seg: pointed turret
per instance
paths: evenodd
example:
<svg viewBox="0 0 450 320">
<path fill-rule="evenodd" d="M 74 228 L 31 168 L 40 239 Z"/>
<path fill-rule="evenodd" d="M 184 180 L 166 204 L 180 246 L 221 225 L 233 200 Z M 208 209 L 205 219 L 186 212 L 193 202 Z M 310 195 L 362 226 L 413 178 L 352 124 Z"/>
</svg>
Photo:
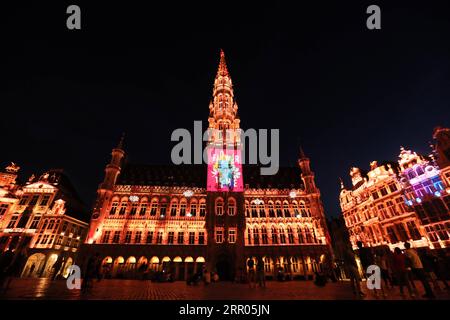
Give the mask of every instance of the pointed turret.
<svg viewBox="0 0 450 320">
<path fill-rule="evenodd" d="M 314 193 L 318 190 L 317 189 L 315 185 L 315 176 L 310 167 L 310 160 L 305 154 L 302 148 L 300 146 L 300 152 L 298 162 L 299 165 L 301 170 L 301 177 L 304 183 L 305 187 L 305 191 L 308 193 Z"/>
</svg>

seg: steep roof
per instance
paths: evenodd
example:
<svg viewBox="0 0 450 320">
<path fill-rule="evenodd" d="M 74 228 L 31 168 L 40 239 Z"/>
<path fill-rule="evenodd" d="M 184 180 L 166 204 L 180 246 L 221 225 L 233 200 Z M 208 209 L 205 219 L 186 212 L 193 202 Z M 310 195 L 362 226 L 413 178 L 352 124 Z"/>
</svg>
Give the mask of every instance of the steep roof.
<svg viewBox="0 0 450 320">
<path fill-rule="evenodd" d="M 207 170 L 206 165 L 153 165 L 131 164 L 126 164 L 122 169 L 117 182 L 118 185 L 136 185 L 181 186 L 206 188 L 207 176 L 206 177 Z M 274 175 L 267 175 L 265 176 L 260 174 L 260 166 L 256 165 L 244 165 L 243 170 L 244 180 L 244 184 L 248 184 L 250 188 L 302 188 L 303 184 L 300 177 L 301 171 L 299 167 L 280 167 L 278 173 Z"/>
</svg>

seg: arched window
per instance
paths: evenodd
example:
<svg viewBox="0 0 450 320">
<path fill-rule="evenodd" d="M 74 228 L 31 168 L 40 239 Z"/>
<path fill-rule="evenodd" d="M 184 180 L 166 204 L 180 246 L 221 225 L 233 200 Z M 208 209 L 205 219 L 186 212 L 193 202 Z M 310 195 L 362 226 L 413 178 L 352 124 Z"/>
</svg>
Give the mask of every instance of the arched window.
<svg viewBox="0 0 450 320">
<path fill-rule="evenodd" d="M 119 215 L 124 215 L 126 213 L 127 205 L 127 199 L 122 199 L 122 201 L 120 205 Z"/>
<path fill-rule="evenodd" d="M 250 217 L 249 204 L 249 202 L 247 201 L 245 201 L 245 215 L 246 217 Z"/>
<path fill-rule="evenodd" d="M 189 211 L 190 216 L 195 217 L 197 214 L 198 206 L 197 201 L 196 199 L 192 199 L 190 203 L 190 213 Z"/>
<path fill-rule="evenodd" d="M 167 207 L 167 201 L 164 197 L 161 201 L 160 206 L 160 212 L 159 212 L 161 217 L 164 217 L 166 215 Z"/>
<path fill-rule="evenodd" d="M 234 198 L 229 198 L 228 201 L 228 206 L 227 204 L 228 215 L 233 216 L 236 214 L 236 202 Z"/>
<path fill-rule="evenodd" d="M 274 205 L 272 201 L 269 201 L 268 205 L 269 211 L 269 217 L 275 217 Z"/>
<path fill-rule="evenodd" d="M 306 243 L 310 243 L 314 242 L 312 240 L 311 233 L 308 227 L 305 227 L 305 231 Z"/>
<path fill-rule="evenodd" d="M 182 218 L 183 217 L 186 215 L 187 202 L 186 199 L 182 199 L 180 203 L 180 210 L 179 214 Z"/>
<path fill-rule="evenodd" d="M 298 208 L 298 204 L 297 201 L 293 201 L 292 204 L 292 206 L 295 217 L 299 217 L 301 216 Z"/>
<path fill-rule="evenodd" d="M 110 215 L 114 215 L 117 211 L 117 210 L 119 203 L 118 201 L 113 201 L 112 204 L 110 211 Z"/>
<path fill-rule="evenodd" d="M 306 207 L 304 202 L 302 200 L 300 203 L 300 208 L 301 216 L 303 217 L 307 217 L 309 216 L 308 211 Z"/>
<path fill-rule="evenodd" d="M 217 198 L 216 201 L 215 207 L 216 215 L 220 215 L 219 216 L 223 215 L 223 199 L 221 198 Z"/>
<path fill-rule="evenodd" d="M 177 215 L 178 207 L 178 201 L 175 199 L 174 198 L 171 202 L 170 214 L 171 216 L 175 216 Z"/>
<path fill-rule="evenodd" d="M 252 201 L 251 206 L 251 217 L 255 218 L 256 217 L 257 219 L 258 215 L 257 212 L 257 208 L 256 203 Z"/>
<path fill-rule="evenodd" d="M 268 237 L 267 230 L 265 226 L 264 225 L 261 229 L 261 234 L 262 244 L 267 245 L 268 243 Z"/>
<path fill-rule="evenodd" d="M 259 216 L 262 217 L 266 217 L 265 207 L 264 206 L 264 202 L 261 201 L 259 204 Z"/>
<path fill-rule="evenodd" d="M 287 217 L 291 217 L 289 209 L 289 203 L 286 201 L 283 202 L 283 206 L 284 216 Z"/>
<path fill-rule="evenodd" d="M 151 209 L 150 214 L 151 216 L 155 216 L 157 214 L 158 204 L 158 199 L 152 199 L 151 204 Z"/>
<path fill-rule="evenodd" d="M 278 201 L 276 203 L 276 209 L 277 217 L 283 217 L 283 215 L 281 207 L 281 203 L 282 202 Z"/>
<path fill-rule="evenodd" d="M 140 216 L 144 216 L 146 214 L 147 210 L 147 198 L 145 198 L 141 200 L 140 208 L 139 213 Z"/>
<path fill-rule="evenodd" d="M 271 228 L 272 244 L 278 244 L 278 237 L 277 230 L 274 226 Z"/>
<path fill-rule="evenodd" d="M 286 235 L 283 227 L 280 227 L 279 230 L 280 243 L 282 244 L 286 244 Z"/>
<path fill-rule="evenodd" d="M 247 244 L 250 245 L 252 244 L 252 239 L 251 230 L 249 227 L 247 230 Z"/>
<path fill-rule="evenodd" d="M 299 226 L 298 225 L 297 231 L 299 244 L 305 243 L 305 241 L 302 228 Z"/>
<path fill-rule="evenodd" d="M 299 262 L 297 257 L 291 257 L 292 270 L 294 273 L 298 273 L 299 271 Z"/>
<path fill-rule="evenodd" d="M 253 227 L 253 241 L 254 245 L 258 245 L 260 244 L 259 237 L 259 230 L 256 226 L 254 229 Z"/>
<path fill-rule="evenodd" d="M 206 201 L 205 199 L 201 199 L 200 202 L 199 211 L 200 217 L 205 217 L 206 213 Z"/>
<path fill-rule="evenodd" d="M 288 243 L 290 244 L 294 244 L 294 237 L 292 229 L 289 225 L 287 228 L 288 236 Z"/>
</svg>

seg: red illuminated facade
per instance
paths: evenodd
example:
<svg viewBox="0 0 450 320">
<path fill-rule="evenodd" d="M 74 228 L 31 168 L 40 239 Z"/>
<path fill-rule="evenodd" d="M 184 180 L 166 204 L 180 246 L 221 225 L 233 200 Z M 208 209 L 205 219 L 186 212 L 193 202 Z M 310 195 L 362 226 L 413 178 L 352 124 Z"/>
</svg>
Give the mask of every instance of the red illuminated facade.
<svg viewBox="0 0 450 320">
<path fill-rule="evenodd" d="M 281 270 L 290 278 L 310 279 L 314 272 L 322 268 L 332 258 L 324 211 L 309 160 L 301 151 L 297 166 L 280 168 L 277 174 L 270 176 L 261 176 L 257 165 L 243 165 L 241 161 L 240 121 L 231 78 L 225 60 L 225 55 L 221 51 L 219 68 L 214 82 L 213 95 L 210 104 L 209 129 L 213 129 L 208 141 L 208 165 L 138 165 L 127 162 L 123 140 L 112 152 L 112 159 L 105 169 L 105 177 L 98 189 L 98 194 L 83 252 L 84 258 L 100 252 L 104 272 L 113 277 L 136 277 L 139 271 L 147 270 L 169 272 L 178 280 L 184 279 L 204 266 L 211 271 L 217 271 L 222 279 L 232 279 L 240 271 L 245 271 L 248 259 L 262 260 L 267 277 L 274 277 Z"/>
<path fill-rule="evenodd" d="M 434 134 L 435 144 L 433 148 L 433 153 L 429 156 L 424 156 L 412 151 L 402 148 L 399 155 L 398 162 L 379 165 L 374 161 L 369 172 L 363 175 L 359 168 L 352 168 L 350 174 L 352 181 L 352 188 L 347 190 L 342 183 L 340 195 L 340 202 L 343 216 L 350 235 L 350 239 L 355 249 L 357 241 L 361 241 L 366 246 L 376 247 L 381 246 L 398 247 L 403 248 L 404 242 L 409 241 L 415 248 L 446 249 L 450 248 L 450 163 L 449 159 L 450 145 L 450 130 L 446 128 L 437 128 Z"/>
</svg>

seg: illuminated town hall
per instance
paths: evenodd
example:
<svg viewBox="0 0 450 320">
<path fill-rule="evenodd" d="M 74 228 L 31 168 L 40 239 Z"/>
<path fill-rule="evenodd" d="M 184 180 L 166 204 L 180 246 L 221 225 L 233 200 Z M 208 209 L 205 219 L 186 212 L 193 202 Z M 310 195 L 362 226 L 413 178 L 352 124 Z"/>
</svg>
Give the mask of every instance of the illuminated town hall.
<svg viewBox="0 0 450 320">
<path fill-rule="evenodd" d="M 249 258 L 263 264 L 267 278 L 274 277 L 281 271 L 292 279 L 309 279 L 330 260 L 331 254 L 324 210 L 309 160 L 301 150 L 297 165 L 290 167 L 281 167 L 275 175 L 260 175 L 260 168 L 256 165 L 244 165 L 241 160 L 240 121 L 231 78 L 225 60 L 225 55 L 221 51 L 219 68 L 214 82 L 213 94 L 209 107 L 209 129 L 215 129 L 208 141 L 208 165 L 137 165 L 127 162 L 123 139 L 112 151 L 111 162 L 106 166 L 104 180 L 99 186 L 86 241 L 81 251 L 83 258 L 99 253 L 104 272 L 113 277 L 135 277 L 139 270 L 145 269 L 170 273 L 177 280 L 182 280 L 204 267 L 219 274 L 222 279 L 232 279 L 240 271 L 245 271 Z"/>
</svg>

